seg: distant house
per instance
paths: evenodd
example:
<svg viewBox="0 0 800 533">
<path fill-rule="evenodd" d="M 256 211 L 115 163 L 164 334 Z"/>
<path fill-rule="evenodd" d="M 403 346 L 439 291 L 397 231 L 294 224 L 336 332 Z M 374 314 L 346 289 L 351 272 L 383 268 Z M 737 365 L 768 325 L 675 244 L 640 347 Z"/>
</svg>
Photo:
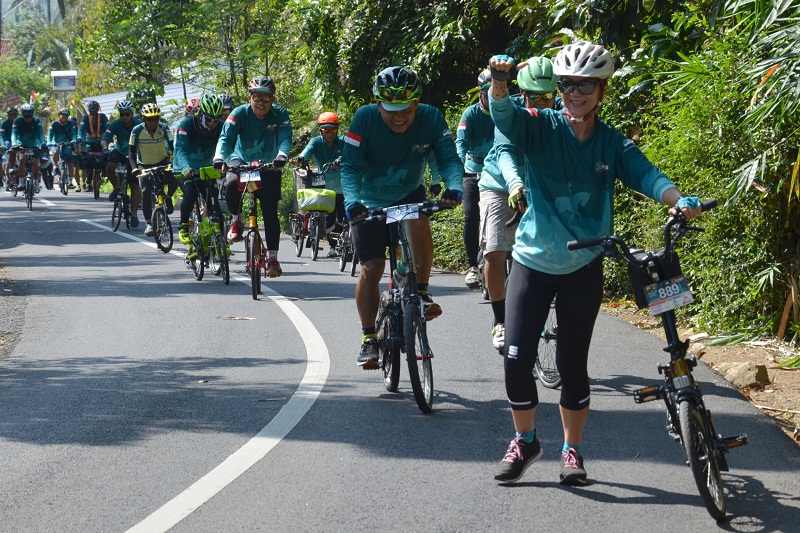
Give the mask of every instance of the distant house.
<svg viewBox="0 0 800 533">
<path fill-rule="evenodd" d="M 23 103 L 23 99 L 16 95 L 0 95 L 0 110 L 4 110 L 12 106 L 16 106 Z M 12 39 L 0 39 L 0 58 L 7 57 L 11 54 Z"/>
</svg>

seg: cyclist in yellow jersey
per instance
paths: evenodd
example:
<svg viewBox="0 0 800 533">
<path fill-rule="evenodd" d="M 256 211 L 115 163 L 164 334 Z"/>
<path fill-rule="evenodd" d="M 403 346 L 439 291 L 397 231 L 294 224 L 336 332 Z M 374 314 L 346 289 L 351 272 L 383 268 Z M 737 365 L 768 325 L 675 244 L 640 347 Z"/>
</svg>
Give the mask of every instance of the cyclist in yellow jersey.
<svg viewBox="0 0 800 533">
<path fill-rule="evenodd" d="M 132 130 L 129 144 L 129 159 L 131 166 L 138 175 L 142 169 L 168 164 L 170 160 L 170 153 L 173 149 L 173 141 L 171 132 L 168 126 L 160 120 L 161 115 L 159 105 L 149 102 L 142 107 L 141 112 L 143 123 L 138 125 Z M 142 191 L 142 210 L 146 221 L 145 236 L 152 236 L 153 230 L 150 222 L 152 214 L 152 184 L 149 176 L 141 176 L 139 180 Z M 173 204 L 172 197 L 178 187 L 177 181 L 171 171 L 165 174 L 167 186 L 166 202 L 168 215 L 173 212 Z"/>
</svg>

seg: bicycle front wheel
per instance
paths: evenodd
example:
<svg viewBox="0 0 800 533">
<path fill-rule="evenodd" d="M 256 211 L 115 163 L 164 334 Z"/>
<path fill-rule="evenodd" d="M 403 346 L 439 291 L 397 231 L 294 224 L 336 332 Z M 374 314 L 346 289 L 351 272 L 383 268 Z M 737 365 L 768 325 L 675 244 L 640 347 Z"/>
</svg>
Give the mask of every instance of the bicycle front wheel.
<svg viewBox="0 0 800 533">
<path fill-rule="evenodd" d="M 339 240 L 338 242 L 340 250 L 339 264 L 339 268 L 340 272 L 344 272 L 345 269 L 349 260 L 350 249 L 349 234 L 349 226 L 346 226 L 339 236 Z"/>
<path fill-rule="evenodd" d="M 553 389 L 559 387 L 561 383 L 561 379 L 556 360 L 557 348 L 557 324 L 554 299 L 551 303 L 548 316 L 543 330 L 540 335 L 537 358 L 535 362 L 535 371 L 538 378 L 543 386 Z"/>
<path fill-rule="evenodd" d="M 160 206 L 153 210 L 151 223 L 154 232 L 153 235 L 158 248 L 167 254 L 171 249 L 173 245 L 173 234 L 171 226 L 164 207 Z"/>
<path fill-rule="evenodd" d="M 253 299 L 257 301 L 260 288 L 261 271 L 259 259 L 260 246 L 254 231 L 248 232 L 247 241 L 247 259 L 249 266 L 249 271 L 251 279 L 251 291 Z"/>
<path fill-rule="evenodd" d="M 116 232 L 120 225 L 122 219 L 123 211 L 123 203 L 118 197 L 114 203 L 112 212 L 111 223 L 112 231 Z"/>
<path fill-rule="evenodd" d="M 212 236 L 211 251 L 211 255 L 210 259 L 212 272 L 216 275 L 221 275 L 225 284 L 228 285 L 230 281 L 229 261 L 227 251 L 227 247 L 226 242 L 222 234 L 215 234 Z"/>
<path fill-rule="evenodd" d="M 32 202 L 34 194 L 34 189 L 31 180 L 26 180 L 26 204 L 29 211 L 33 210 L 32 209 Z"/>
<path fill-rule="evenodd" d="M 396 392 L 399 384 L 400 366 L 400 348 L 397 344 L 397 320 L 394 308 L 382 310 L 385 314 L 382 325 L 378 332 L 378 344 L 379 348 L 380 364 L 383 371 L 385 387 L 388 392 Z"/>
<path fill-rule="evenodd" d="M 312 256 L 312 260 L 316 261 L 319 253 L 322 229 L 322 225 L 319 215 L 313 215 L 310 224 L 309 239 L 311 239 Z"/>
<path fill-rule="evenodd" d="M 100 171 L 101 170 L 97 169 L 93 171 L 93 177 L 92 184 L 94 199 L 99 199 L 100 194 L 101 176 Z"/>
<path fill-rule="evenodd" d="M 351 269 L 350 273 L 351 277 L 355 277 L 358 263 L 359 262 L 358 255 L 353 250 L 352 258 Z"/>
<path fill-rule="evenodd" d="M 201 241 L 196 234 L 194 235 L 191 241 L 187 255 L 187 260 L 196 280 L 201 281 L 204 276 L 204 265 L 203 250 Z"/>
<path fill-rule="evenodd" d="M 304 215 L 298 214 L 293 217 L 292 222 L 292 236 L 295 243 L 296 251 L 296 256 L 300 257 L 302 253 L 304 243 L 303 218 Z"/>
<path fill-rule="evenodd" d="M 679 417 L 681 429 L 682 441 L 693 476 L 701 497 L 710 515 L 717 521 L 724 520 L 726 512 L 726 500 L 723 483 L 713 445 L 712 436 L 707 433 L 704 425 L 702 416 L 698 408 L 693 402 L 685 400 L 679 403 Z"/>
<path fill-rule="evenodd" d="M 421 314 L 420 301 L 408 301 L 405 307 L 404 316 L 404 332 L 406 353 L 410 379 L 415 399 L 420 410 L 424 413 L 428 413 L 432 411 L 434 391 L 433 387 L 432 352 L 429 346 L 426 331 L 426 324 Z"/>
</svg>

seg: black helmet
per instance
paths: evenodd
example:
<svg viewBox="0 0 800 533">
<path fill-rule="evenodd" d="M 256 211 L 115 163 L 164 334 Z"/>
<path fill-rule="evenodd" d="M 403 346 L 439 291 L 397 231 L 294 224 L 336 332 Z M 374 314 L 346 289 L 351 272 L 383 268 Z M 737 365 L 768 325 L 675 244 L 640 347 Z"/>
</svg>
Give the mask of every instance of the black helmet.
<svg viewBox="0 0 800 533">
<path fill-rule="evenodd" d="M 87 101 L 86 102 L 86 106 L 87 110 L 91 113 L 100 111 L 100 104 L 95 100 L 89 100 Z"/>
<path fill-rule="evenodd" d="M 408 68 L 396 66 L 382 70 L 376 77 L 373 87 L 373 94 L 387 111 L 399 111 L 408 108 L 412 102 L 420 99 L 422 86 L 415 72 Z"/>
<path fill-rule="evenodd" d="M 276 91 L 276 87 L 274 81 L 269 76 L 257 76 L 250 81 L 248 88 L 249 93 L 264 93 L 274 95 Z"/>
</svg>

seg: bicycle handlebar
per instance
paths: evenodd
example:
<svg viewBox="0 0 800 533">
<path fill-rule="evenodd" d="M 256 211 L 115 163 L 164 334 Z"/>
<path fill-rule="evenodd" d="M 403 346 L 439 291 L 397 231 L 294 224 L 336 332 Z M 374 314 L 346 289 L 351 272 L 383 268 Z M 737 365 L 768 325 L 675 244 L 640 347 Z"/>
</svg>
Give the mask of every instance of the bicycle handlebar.
<svg viewBox="0 0 800 533">
<path fill-rule="evenodd" d="M 611 256 L 615 255 L 614 250 L 620 251 L 628 263 L 637 261 L 629 250 L 631 249 L 623 239 L 614 235 L 567 241 L 567 249 L 573 251 L 600 245 L 604 248 L 606 255 Z M 683 236 L 687 231 L 703 231 L 703 228 L 687 225 L 686 218 L 682 212 L 678 211 L 677 215 L 673 215 L 664 227 L 664 250 L 669 251 L 677 240 Z M 716 200 L 712 199 L 700 205 L 701 211 L 704 212 L 716 208 L 718 204 Z M 676 235 L 672 238 L 672 230 L 674 226 Z"/>
<path fill-rule="evenodd" d="M 228 165 L 227 168 L 230 172 L 239 173 L 243 171 L 258 171 L 267 169 L 268 170 L 281 170 L 274 166 L 273 166 L 271 162 L 265 163 L 259 163 L 255 165 L 251 164 L 233 165 Z"/>
<path fill-rule="evenodd" d="M 367 221 L 382 221 L 387 219 L 387 211 L 396 209 L 399 210 L 404 210 L 427 215 L 429 216 L 439 211 L 451 209 L 454 209 L 454 206 L 446 204 L 441 200 L 427 200 L 427 201 L 416 203 L 402 204 L 380 208 L 369 209 L 367 217 L 357 220 L 352 222 L 359 223 Z M 397 222 L 397 219 L 392 222 Z"/>
</svg>

